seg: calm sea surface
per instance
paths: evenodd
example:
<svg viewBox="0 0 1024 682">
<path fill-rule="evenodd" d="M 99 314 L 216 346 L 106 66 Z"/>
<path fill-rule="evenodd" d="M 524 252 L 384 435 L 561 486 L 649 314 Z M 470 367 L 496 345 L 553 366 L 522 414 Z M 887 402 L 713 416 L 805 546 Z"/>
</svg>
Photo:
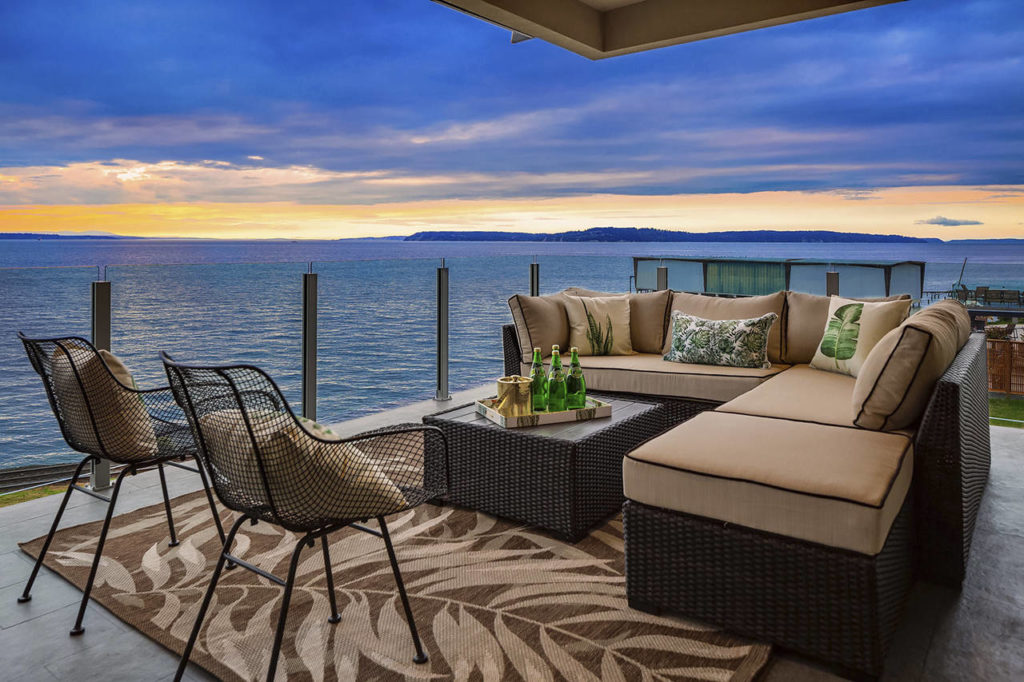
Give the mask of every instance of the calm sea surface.
<svg viewBox="0 0 1024 682">
<path fill-rule="evenodd" d="M 926 289 L 946 290 L 958 279 L 964 258 L 968 259 L 963 281 L 969 286 L 1024 288 L 1024 247 L 986 244 L 968 246 L 941 244 L 744 244 L 470 243 L 366 241 L 0 240 L 0 467 L 76 460 L 61 439 L 38 378 L 33 374 L 15 333 L 19 329 L 30 335 L 89 335 L 89 283 L 105 273 L 113 292 L 113 351 L 124 359 L 143 388 L 166 383 L 156 352 L 163 349 L 182 360 L 216 363 L 242 362 L 260 365 L 276 378 L 294 407 L 299 405 L 300 369 L 301 274 L 311 267 L 319 276 L 318 415 L 321 421 L 341 421 L 434 395 L 435 268 L 446 258 L 451 280 L 451 387 L 453 391 L 487 382 L 501 373 L 500 324 L 509 321 L 507 296 L 528 290 L 528 263 L 540 262 L 542 292 L 554 292 L 571 285 L 610 291 L 627 290 L 633 257 L 681 255 L 707 257 L 812 258 L 843 260 L 926 260 Z"/>
</svg>

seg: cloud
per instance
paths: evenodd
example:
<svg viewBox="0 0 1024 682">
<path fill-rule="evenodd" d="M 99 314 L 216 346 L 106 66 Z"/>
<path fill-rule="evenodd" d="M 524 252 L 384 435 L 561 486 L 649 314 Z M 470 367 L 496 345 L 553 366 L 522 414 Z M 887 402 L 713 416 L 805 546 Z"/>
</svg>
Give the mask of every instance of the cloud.
<svg viewBox="0 0 1024 682">
<path fill-rule="evenodd" d="M 979 225 L 983 225 L 983 221 L 971 220 L 965 220 L 948 218 L 943 216 L 937 216 L 930 219 L 924 219 L 915 221 L 915 224 L 926 225 L 935 225 L 947 227 Z"/>
</svg>

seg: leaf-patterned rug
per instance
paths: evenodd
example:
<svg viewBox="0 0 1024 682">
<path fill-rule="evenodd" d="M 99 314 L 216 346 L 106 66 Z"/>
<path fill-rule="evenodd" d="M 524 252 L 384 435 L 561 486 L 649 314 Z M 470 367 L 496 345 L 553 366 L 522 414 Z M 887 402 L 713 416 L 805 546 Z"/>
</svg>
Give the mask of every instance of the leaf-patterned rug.
<svg viewBox="0 0 1024 682">
<path fill-rule="evenodd" d="M 278 679 L 321 680 L 751 680 L 766 664 L 771 649 L 694 622 L 654 616 L 629 608 L 625 596 L 621 519 L 613 519 L 573 546 L 532 529 L 461 508 L 423 505 L 388 521 L 429 663 L 412 664 L 413 648 L 382 540 L 348 528 L 332 535 L 331 549 L 341 622 L 331 625 L 321 548 L 304 549 L 288 618 Z M 170 549 L 162 504 L 114 518 L 92 597 L 127 623 L 174 652 L 182 651 L 221 546 L 203 495 L 194 492 L 172 502 L 181 545 Z M 265 678 L 282 589 L 244 568 L 224 572 L 191 660 L 224 680 L 252 680 Z M 260 567 L 284 577 L 296 537 L 269 524 L 243 525 L 233 553 Z M 84 585 L 100 525 L 98 521 L 58 532 L 45 564 L 79 587 Z M 28 555 L 37 556 L 42 537 L 20 546 Z M 222 511 L 226 526 L 230 525 L 230 512 Z"/>
</svg>

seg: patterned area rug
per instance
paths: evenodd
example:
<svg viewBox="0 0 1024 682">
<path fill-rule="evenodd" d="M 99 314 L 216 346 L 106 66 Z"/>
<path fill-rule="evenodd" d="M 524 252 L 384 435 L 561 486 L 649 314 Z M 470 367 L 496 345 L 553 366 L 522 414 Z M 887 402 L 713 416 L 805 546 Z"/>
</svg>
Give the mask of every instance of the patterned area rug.
<svg viewBox="0 0 1024 682">
<path fill-rule="evenodd" d="M 289 614 L 277 679 L 312 680 L 631 680 L 751 680 L 766 664 L 771 649 L 690 621 L 652 616 L 629 608 L 625 596 L 621 519 L 613 519 L 574 546 L 528 528 L 463 509 L 425 505 L 388 521 L 429 662 L 419 667 L 411 662 L 414 651 L 381 539 L 348 528 L 333 535 L 331 547 L 341 622 L 331 626 L 322 553 L 319 548 L 304 550 Z M 198 492 L 173 501 L 180 546 L 168 548 L 166 520 L 160 504 L 115 518 L 92 596 L 117 616 L 172 651 L 182 652 L 221 545 L 204 498 Z M 252 680 L 265 678 L 282 589 L 247 570 L 225 571 L 191 660 L 224 680 Z M 234 553 L 262 568 L 284 577 L 296 537 L 268 524 L 241 527 Z M 45 564 L 79 587 L 84 584 L 100 524 L 96 522 L 59 531 Z M 43 544 L 41 538 L 20 545 L 33 558 Z"/>
</svg>

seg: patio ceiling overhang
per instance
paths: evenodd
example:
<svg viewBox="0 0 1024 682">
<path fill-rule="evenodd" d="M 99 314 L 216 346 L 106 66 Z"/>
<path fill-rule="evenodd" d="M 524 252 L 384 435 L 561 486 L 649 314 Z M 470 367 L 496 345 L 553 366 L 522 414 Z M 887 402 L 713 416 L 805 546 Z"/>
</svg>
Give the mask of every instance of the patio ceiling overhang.
<svg viewBox="0 0 1024 682">
<path fill-rule="evenodd" d="M 522 34 L 539 38 L 591 59 L 599 59 L 668 46 L 897 2 L 903 0 L 546 0 L 434 0 Z"/>
</svg>

